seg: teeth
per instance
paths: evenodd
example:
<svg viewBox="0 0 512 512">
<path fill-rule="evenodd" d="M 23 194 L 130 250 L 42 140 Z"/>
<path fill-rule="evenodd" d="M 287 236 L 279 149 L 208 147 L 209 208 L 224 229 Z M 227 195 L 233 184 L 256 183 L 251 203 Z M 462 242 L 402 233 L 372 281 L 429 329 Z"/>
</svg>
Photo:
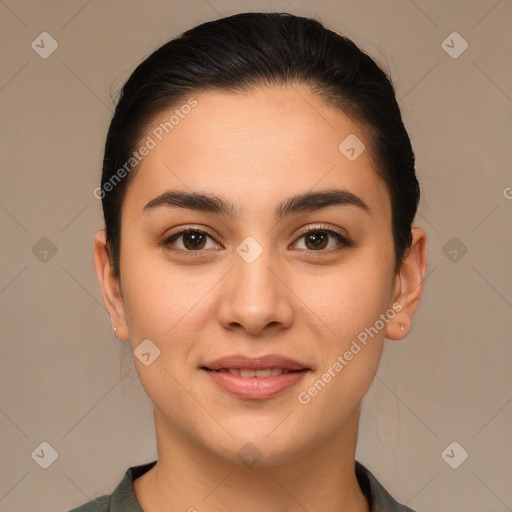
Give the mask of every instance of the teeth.
<svg viewBox="0 0 512 512">
<path fill-rule="evenodd" d="M 267 378 L 265 377 L 276 376 L 288 373 L 291 371 L 287 369 L 278 368 L 258 369 L 260 370 L 249 369 L 245 369 L 231 368 L 229 369 L 220 369 L 219 372 L 227 372 L 234 375 L 238 375 L 245 378 L 252 377 Z"/>
<path fill-rule="evenodd" d="M 270 377 L 272 374 L 271 369 L 264 369 L 260 370 L 256 370 L 256 377 Z"/>
</svg>

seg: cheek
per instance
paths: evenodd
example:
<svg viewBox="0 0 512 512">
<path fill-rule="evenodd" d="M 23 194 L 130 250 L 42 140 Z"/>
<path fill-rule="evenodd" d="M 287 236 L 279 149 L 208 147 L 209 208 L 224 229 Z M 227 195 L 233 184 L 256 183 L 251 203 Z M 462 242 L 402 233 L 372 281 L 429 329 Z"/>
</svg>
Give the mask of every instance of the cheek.
<svg viewBox="0 0 512 512">
<path fill-rule="evenodd" d="M 319 274 L 313 275 L 304 283 L 304 275 L 301 276 L 300 299 L 310 310 L 309 316 L 316 314 L 321 321 L 322 325 L 330 328 L 327 332 L 330 339 L 334 338 L 341 341 L 358 334 L 361 330 L 374 324 L 380 314 L 384 312 L 388 306 L 387 301 L 389 297 L 389 271 L 387 262 L 377 260 L 370 255 L 366 255 L 361 251 L 359 256 L 349 263 L 328 269 Z"/>
<path fill-rule="evenodd" d="M 181 321 L 201 306 L 201 299 L 208 288 L 207 283 L 203 277 L 198 277 L 192 266 L 187 268 L 180 268 L 170 263 L 162 254 L 158 255 L 158 250 L 142 251 L 130 253 L 128 243 L 125 250 L 123 267 L 124 273 L 123 283 L 125 308 L 130 331 L 134 338 L 153 337 L 162 341 L 170 337 L 179 328 Z"/>
<path fill-rule="evenodd" d="M 125 256 L 124 265 L 127 287 L 123 283 L 125 309 L 134 358 L 137 358 L 137 348 L 142 341 L 148 339 L 156 346 L 155 353 L 159 354 L 147 367 L 143 362 L 135 361 L 138 377 L 147 395 L 156 408 L 163 410 L 167 408 L 182 410 L 189 406 L 189 395 L 183 392 L 183 386 L 187 379 L 187 362 L 190 351 L 196 342 L 201 316 L 205 302 L 205 289 L 209 289 L 204 280 L 194 278 L 193 272 L 184 272 L 173 267 L 163 258 L 155 258 L 155 254 L 145 254 L 141 252 Z"/>
<path fill-rule="evenodd" d="M 389 309 L 389 272 L 390 262 L 369 250 L 360 252 L 360 256 L 352 261 L 313 279 L 315 286 L 301 287 L 304 291 L 301 297 L 314 314 L 310 312 L 308 318 L 312 319 L 316 316 L 321 319 L 322 335 L 318 335 L 316 341 L 320 365 L 315 378 L 321 380 L 313 384 L 314 388 L 302 389 L 306 393 L 305 400 L 311 399 L 311 411 L 316 408 L 319 413 L 334 403 L 340 403 L 339 416 L 332 417 L 333 421 L 342 421 L 344 412 L 352 410 L 365 394 L 372 382 L 382 354 L 386 323 L 381 318 Z"/>
<path fill-rule="evenodd" d="M 389 277 L 384 266 L 371 265 L 362 258 L 360 264 L 344 268 L 332 273 L 329 279 L 320 279 L 321 287 L 308 288 L 304 302 L 322 319 L 323 330 L 327 335 L 318 335 L 315 341 L 319 364 L 314 376 L 299 390 L 298 402 L 304 409 L 313 430 L 324 431 L 340 428 L 362 399 L 371 385 L 378 367 L 382 353 L 386 323 L 380 320 L 389 308 L 387 301 L 389 293 L 388 286 Z M 315 316 L 310 313 L 309 319 Z"/>
</svg>

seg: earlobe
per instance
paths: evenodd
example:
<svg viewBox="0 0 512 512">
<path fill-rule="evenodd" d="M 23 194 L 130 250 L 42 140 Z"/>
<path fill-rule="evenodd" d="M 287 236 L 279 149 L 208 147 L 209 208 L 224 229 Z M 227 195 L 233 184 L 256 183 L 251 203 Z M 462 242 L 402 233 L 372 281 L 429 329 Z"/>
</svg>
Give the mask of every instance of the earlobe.
<svg viewBox="0 0 512 512">
<path fill-rule="evenodd" d="M 405 337 L 410 330 L 412 323 L 412 319 L 419 305 L 421 299 L 427 267 L 426 244 L 426 234 L 424 230 L 416 226 L 412 230 L 412 243 L 402 262 L 399 272 L 396 277 L 396 291 L 393 303 L 402 305 L 393 319 L 388 324 L 385 337 L 394 340 L 399 340 Z"/>
<path fill-rule="evenodd" d="M 112 327 L 116 329 L 115 334 L 117 338 L 125 340 L 129 338 L 129 333 L 127 328 L 126 321 L 123 298 L 120 290 L 119 281 L 113 269 L 109 252 L 106 243 L 106 234 L 105 230 L 101 230 L 95 233 L 93 244 L 93 252 L 95 271 L 100 286 L 105 307 L 111 319 Z"/>
</svg>

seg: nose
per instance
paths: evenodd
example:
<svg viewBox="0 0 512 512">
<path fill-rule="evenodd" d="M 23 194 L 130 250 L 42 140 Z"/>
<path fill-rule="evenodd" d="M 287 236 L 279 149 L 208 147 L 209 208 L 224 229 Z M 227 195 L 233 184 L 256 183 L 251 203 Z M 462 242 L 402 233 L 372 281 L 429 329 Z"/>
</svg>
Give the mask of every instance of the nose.
<svg viewBox="0 0 512 512">
<path fill-rule="evenodd" d="M 292 302 L 293 294 L 292 287 L 286 281 L 286 276 L 277 268 L 278 264 L 271 258 L 269 251 L 265 251 L 254 261 L 249 263 L 235 253 L 233 259 L 233 267 L 223 280 L 219 306 L 217 312 L 217 318 L 220 324 L 228 330 L 243 329 L 252 335 L 262 335 L 266 329 L 278 330 L 290 327 L 293 321 L 293 313 Z"/>
</svg>

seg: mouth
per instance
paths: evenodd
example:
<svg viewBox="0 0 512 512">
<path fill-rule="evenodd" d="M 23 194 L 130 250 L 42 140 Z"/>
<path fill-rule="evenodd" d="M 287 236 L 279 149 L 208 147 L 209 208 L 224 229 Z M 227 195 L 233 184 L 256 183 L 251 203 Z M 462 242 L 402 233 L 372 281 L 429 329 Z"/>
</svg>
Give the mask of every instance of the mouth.
<svg viewBox="0 0 512 512">
<path fill-rule="evenodd" d="M 200 368 L 208 371 L 224 373 L 228 373 L 232 375 L 236 375 L 245 378 L 257 377 L 260 378 L 267 378 L 273 376 L 278 376 L 284 374 L 302 372 L 308 371 L 308 369 L 292 370 L 285 368 L 274 368 L 258 369 L 256 370 L 248 368 L 223 368 L 215 370 L 205 367 Z"/>
<path fill-rule="evenodd" d="M 300 362 L 278 355 L 268 355 L 255 358 L 249 358 L 245 356 L 238 355 L 221 358 L 199 367 L 212 381 L 224 391 L 239 398 L 250 399 L 264 399 L 276 396 L 299 382 L 312 369 Z"/>
<path fill-rule="evenodd" d="M 271 372 L 268 376 L 272 376 L 272 371 L 284 373 L 295 371 L 311 370 L 306 364 L 290 358 L 276 354 L 268 354 L 255 357 L 250 357 L 240 354 L 236 354 L 223 357 L 205 364 L 200 368 L 213 371 L 225 371 L 236 370 L 240 372 L 255 371 L 262 371 Z M 256 376 L 247 374 L 247 377 Z M 263 378 L 265 375 L 261 375 Z"/>
</svg>

